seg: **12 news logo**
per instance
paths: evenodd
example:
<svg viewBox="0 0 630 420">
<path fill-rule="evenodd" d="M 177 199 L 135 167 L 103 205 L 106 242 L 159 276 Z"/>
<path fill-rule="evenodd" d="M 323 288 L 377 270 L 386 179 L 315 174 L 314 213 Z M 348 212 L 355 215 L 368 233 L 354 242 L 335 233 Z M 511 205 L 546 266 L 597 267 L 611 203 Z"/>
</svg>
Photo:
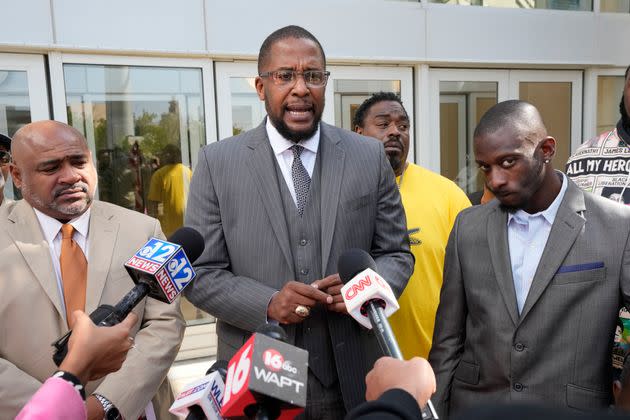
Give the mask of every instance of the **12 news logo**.
<svg viewBox="0 0 630 420">
<path fill-rule="evenodd" d="M 152 237 L 133 257 L 129 259 L 125 265 L 130 268 L 144 272 L 155 277 L 159 283 L 162 290 L 169 303 L 173 301 L 177 296 L 195 276 L 192 266 L 187 257 L 183 249 L 180 245 L 161 240 Z"/>
</svg>

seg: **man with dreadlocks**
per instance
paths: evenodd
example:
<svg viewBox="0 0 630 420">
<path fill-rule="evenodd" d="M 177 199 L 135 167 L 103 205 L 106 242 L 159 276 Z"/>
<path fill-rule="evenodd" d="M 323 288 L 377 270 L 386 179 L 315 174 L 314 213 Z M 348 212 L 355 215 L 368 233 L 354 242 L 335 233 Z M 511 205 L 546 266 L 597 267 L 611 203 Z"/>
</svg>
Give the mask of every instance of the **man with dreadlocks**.
<svg viewBox="0 0 630 420">
<path fill-rule="evenodd" d="M 621 118 L 613 129 L 606 131 L 583 143 L 569 159 L 566 166 L 566 175 L 582 189 L 608 198 L 622 204 L 630 205 L 630 66 L 625 70 L 624 86 L 619 106 Z M 613 351 L 613 366 L 618 376 L 623 366 L 624 358 L 630 348 L 630 314 L 626 308 L 621 308 L 618 325 L 615 335 Z"/>
</svg>

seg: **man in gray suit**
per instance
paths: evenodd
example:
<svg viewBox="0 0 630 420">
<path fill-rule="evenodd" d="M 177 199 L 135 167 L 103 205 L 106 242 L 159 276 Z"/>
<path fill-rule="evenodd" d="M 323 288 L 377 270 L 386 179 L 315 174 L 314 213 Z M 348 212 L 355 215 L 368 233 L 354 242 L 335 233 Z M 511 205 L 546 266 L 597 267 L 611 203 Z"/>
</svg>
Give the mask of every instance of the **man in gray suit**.
<svg viewBox="0 0 630 420">
<path fill-rule="evenodd" d="M 217 317 L 218 359 L 230 359 L 259 325 L 276 321 L 286 329 L 290 342 L 309 351 L 308 405 L 305 413 L 307 418 L 340 418 L 365 398 L 365 376 L 380 353 L 372 332 L 361 328 L 346 312 L 340 293 L 341 284 L 337 271 L 337 259 L 347 248 L 363 248 L 374 257 L 380 273 L 391 285 L 396 294 L 400 295 L 412 273 L 413 261 L 405 234 L 405 218 L 393 173 L 380 142 L 320 122 L 328 74 L 323 50 L 316 38 L 302 27 L 289 26 L 272 33 L 260 48 L 256 86 L 260 99 L 264 101 L 268 116 L 259 127 L 238 136 L 209 145 L 202 150 L 191 184 L 185 224 L 196 228 L 204 235 L 207 246 L 195 265 L 198 277 L 186 291 L 187 298 L 195 305 Z"/>
<path fill-rule="evenodd" d="M 433 399 L 439 414 L 444 417 L 478 403 L 503 402 L 537 402 L 583 410 L 606 407 L 611 401 L 611 383 L 610 354 L 619 303 L 630 301 L 630 210 L 611 201 L 582 191 L 563 174 L 554 170 L 550 162 L 555 153 L 555 140 L 549 136 L 535 107 L 523 101 L 506 101 L 496 105 L 483 116 L 474 134 L 475 160 L 486 179 L 486 184 L 497 199 L 485 205 L 465 209 L 457 218 L 447 246 L 444 277 L 432 348 L 429 359 L 437 377 L 437 392 Z"/>
</svg>

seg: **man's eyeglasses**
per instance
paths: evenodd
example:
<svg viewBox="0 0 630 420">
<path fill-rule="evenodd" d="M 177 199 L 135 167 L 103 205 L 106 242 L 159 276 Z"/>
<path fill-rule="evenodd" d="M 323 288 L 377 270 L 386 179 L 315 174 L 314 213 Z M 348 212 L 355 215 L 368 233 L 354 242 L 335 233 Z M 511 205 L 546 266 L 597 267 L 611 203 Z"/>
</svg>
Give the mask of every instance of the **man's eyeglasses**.
<svg viewBox="0 0 630 420">
<path fill-rule="evenodd" d="M 308 87 L 321 87 L 326 85 L 330 72 L 328 71 L 310 70 L 301 72 L 290 70 L 277 70 L 275 71 L 270 71 L 262 73 L 258 76 L 263 77 L 268 77 L 277 85 L 284 86 L 293 85 L 296 83 L 298 75 L 302 76 L 305 82 Z"/>
<path fill-rule="evenodd" d="M 5 165 L 10 163 L 11 161 L 11 155 L 9 152 L 0 150 L 0 165 Z"/>
</svg>

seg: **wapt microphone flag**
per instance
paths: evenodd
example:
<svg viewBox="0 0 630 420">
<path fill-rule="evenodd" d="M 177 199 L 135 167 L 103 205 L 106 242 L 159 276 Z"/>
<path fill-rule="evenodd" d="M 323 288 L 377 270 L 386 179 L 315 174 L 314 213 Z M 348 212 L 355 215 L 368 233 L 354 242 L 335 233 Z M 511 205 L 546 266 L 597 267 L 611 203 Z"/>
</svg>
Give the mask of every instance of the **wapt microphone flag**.
<svg viewBox="0 0 630 420">
<path fill-rule="evenodd" d="M 163 240 L 152 238 L 124 264 L 133 281 L 137 284 L 143 275 L 155 280 L 147 283 L 151 286 L 150 296 L 170 304 L 196 275 L 188 258 L 182 246 Z"/>
</svg>

